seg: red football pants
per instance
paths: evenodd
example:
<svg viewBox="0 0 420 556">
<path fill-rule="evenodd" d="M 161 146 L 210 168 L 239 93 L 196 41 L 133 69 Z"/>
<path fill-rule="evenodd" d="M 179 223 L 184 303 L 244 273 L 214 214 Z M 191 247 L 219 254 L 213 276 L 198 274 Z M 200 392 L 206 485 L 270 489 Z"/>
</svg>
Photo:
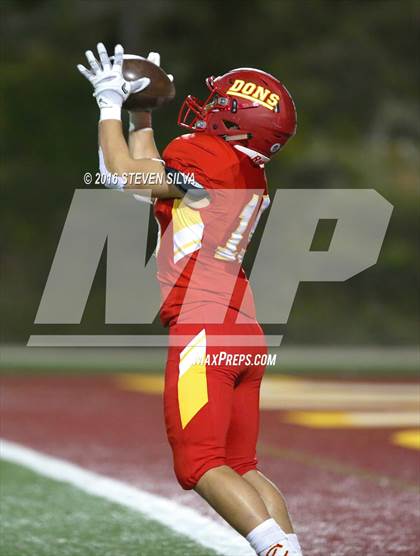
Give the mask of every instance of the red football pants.
<svg viewBox="0 0 420 556">
<path fill-rule="evenodd" d="M 265 369 L 265 358 L 267 351 L 263 333 L 258 323 L 248 324 L 233 324 L 207 325 L 179 324 L 170 327 L 170 344 L 165 375 L 164 408 L 167 434 L 173 453 L 175 474 L 183 489 L 192 489 L 205 472 L 212 468 L 226 464 L 242 475 L 257 466 L 256 449 L 259 424 L 259 394 L 262 377 Z M 243 343 L 249 341 L 249 346 Z"/>
</svg>

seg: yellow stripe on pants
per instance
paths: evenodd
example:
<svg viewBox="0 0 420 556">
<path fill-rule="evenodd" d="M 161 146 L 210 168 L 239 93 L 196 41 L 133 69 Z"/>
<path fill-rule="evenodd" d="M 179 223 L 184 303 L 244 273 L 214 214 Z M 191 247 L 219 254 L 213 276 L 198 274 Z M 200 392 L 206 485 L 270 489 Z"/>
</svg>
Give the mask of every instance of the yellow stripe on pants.
<svg viewBox="0 0 420 556">
<path fill-rule="evenodd" d="M 190 341 L 180 355 L 178 386 L 178 401 L 182 426 L 183 430 L 193 418 L 208 402 L 208 395 L 206 369 L 205 359 L 206 353 L 206 339 L 204 328 L 197 336 Z"/>
</svg>

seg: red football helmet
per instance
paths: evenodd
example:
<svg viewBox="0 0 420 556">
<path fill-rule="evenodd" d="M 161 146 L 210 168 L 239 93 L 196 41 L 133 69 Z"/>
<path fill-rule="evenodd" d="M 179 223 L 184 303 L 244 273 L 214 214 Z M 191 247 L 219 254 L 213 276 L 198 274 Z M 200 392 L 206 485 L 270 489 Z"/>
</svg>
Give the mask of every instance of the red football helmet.
<svg viewBox="0 0 420 556">
<path fill-rule="evenodd" d="M 222 136 L 225 140 L 239 143 L 269 158 L 281 148 L 296 131 L 296 110 L 292 97 L 285 87 L 273 76 L 263 71 L 250 68 L 238 68 L 218 77 L 210 77 L 205 80 L 211 94 L 203 102 L 190 95 L 185 100 L 181 108 L 178 119 L 178 125 L 197 132 L 204 132 L 215 135 Z"/>
</svg>

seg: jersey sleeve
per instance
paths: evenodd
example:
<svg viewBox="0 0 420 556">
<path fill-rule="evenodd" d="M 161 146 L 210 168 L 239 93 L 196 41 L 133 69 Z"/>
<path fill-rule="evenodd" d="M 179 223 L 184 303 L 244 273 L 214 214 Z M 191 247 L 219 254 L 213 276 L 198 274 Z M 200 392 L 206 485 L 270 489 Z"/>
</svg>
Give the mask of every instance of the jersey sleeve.
<svg viewBox="0 0 420 556">
<path fill-rule="evenodd" d="M 163 158 L 165 162 L 167 176 L 175 186 L 185 193 L 199 195 L 210 189 L 226 188 L 232 173 L 231 162 L 221 148 L 210 138 L 198 138 L 189 135 L 176 138 L 168 145 L 163 154 Z"/>
</svg>

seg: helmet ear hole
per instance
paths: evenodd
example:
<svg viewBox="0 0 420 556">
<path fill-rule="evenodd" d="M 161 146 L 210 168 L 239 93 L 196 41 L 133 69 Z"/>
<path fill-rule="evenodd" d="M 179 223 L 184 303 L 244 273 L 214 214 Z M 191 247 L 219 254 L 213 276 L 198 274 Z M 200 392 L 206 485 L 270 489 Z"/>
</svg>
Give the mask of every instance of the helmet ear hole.
<svg viewBox="0 0 420 556">
<path fill-rule="evenodd" d="M 223 122 L 226 128 L 229 129 L 240 129 L 238 125 L 234 122 L 227 120 L 223 120 Z"/>
</svg>

